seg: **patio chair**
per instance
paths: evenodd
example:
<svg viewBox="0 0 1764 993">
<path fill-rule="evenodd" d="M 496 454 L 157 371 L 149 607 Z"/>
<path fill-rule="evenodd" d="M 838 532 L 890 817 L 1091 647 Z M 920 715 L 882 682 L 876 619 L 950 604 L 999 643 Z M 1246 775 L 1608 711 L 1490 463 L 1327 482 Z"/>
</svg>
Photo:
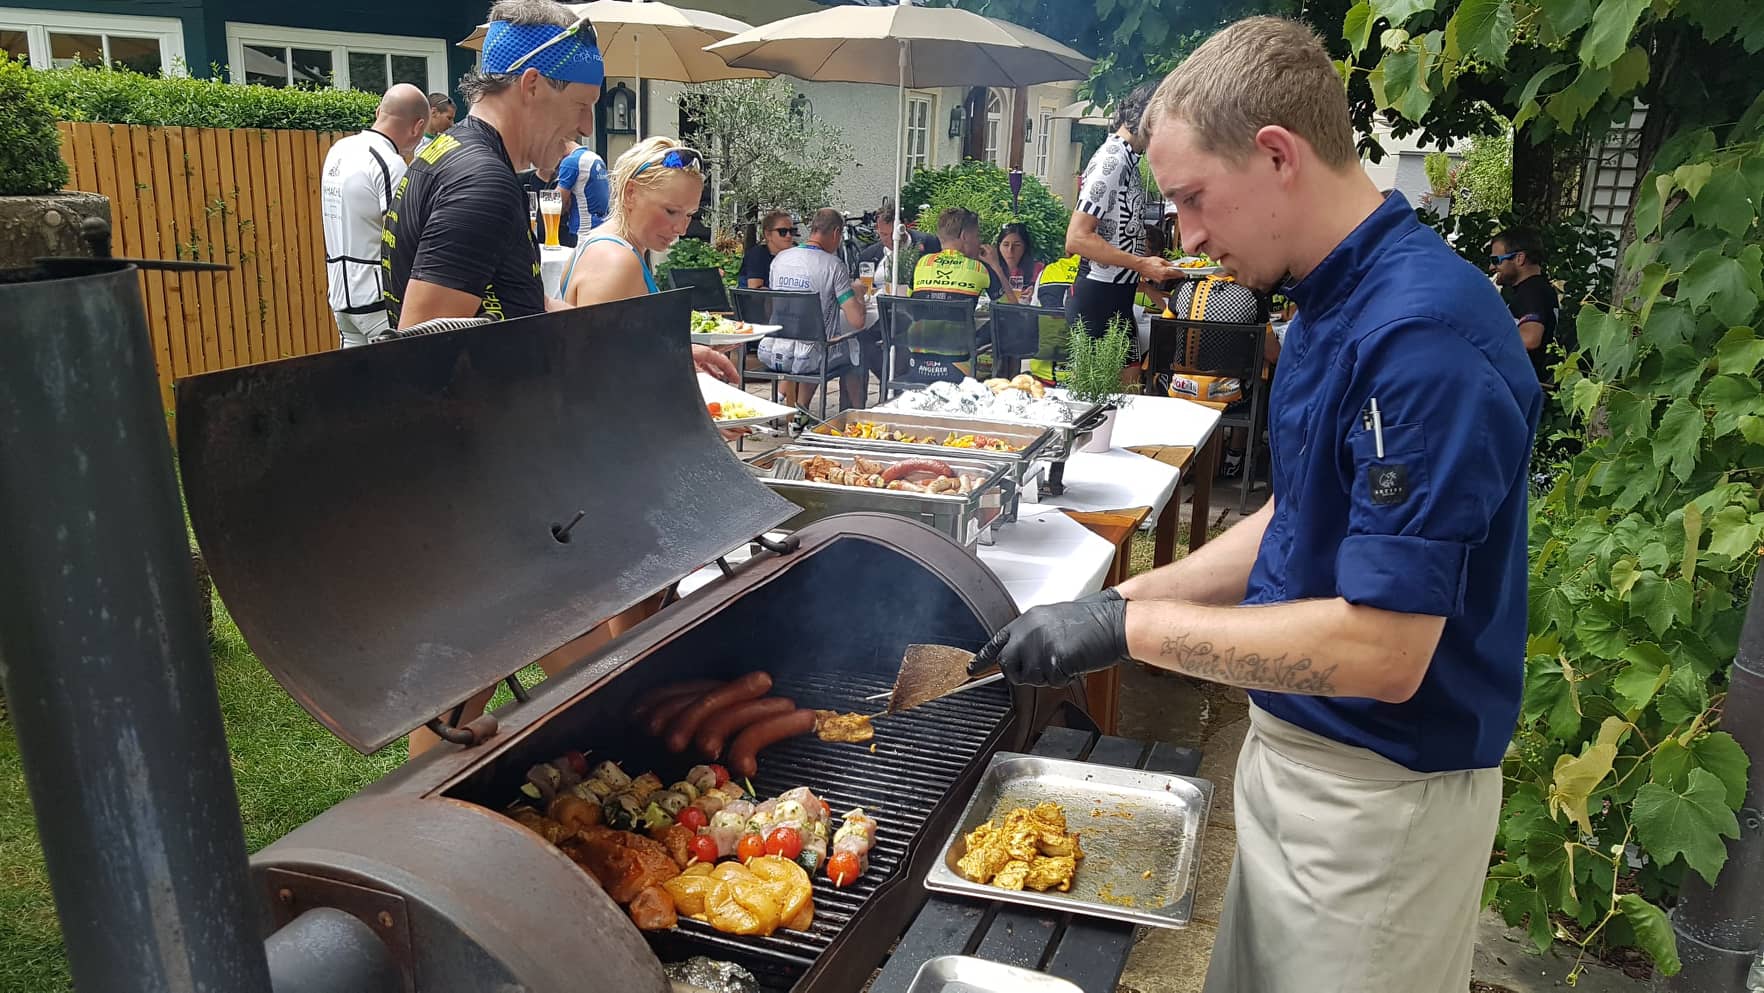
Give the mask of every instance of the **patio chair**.
<svg viewBox="0 0 1764 993">
<path fill-rule="evenodd" d="M 1264 338 L 1268 330 L 1266 325 L 1154 317 L 1151 322 L 1149 357 L 1146 375 L 1154 384 L 1179 364 L 1184 368 L 1238 378 L 1245 386 L 1245 397 L 1226 406 L 1220 420 L 1220 428 L 1242 427 L 1248 430 L 1240 489 L 1239 514 L 1245 513 L 1254 480 L 1257 454 L 1266 417 L 1267 385 L 1262 379 L 1265 362 Z"/>
<path fill-rule="evenodd" d="M 882 325 L 884 366 L 893 368 L 897 347 L 909 357 L 926 352 L 925 345 L 934 339 L 942 353 L 959 357 L 955 361 L 966 361 L 969 376 L 975 374 L 979 356 L 990 350 L 990 345 L 983 342 L 977 325 L 974 304 L 967 300 L 942 300 L 917 297 L 896 296 L 883 298 L 889 303 Z M 883 400 L 910 389 L 923 389 L 931 383 L 891 374 L 884 386 Z M 963 351 L 941 351 L 952 346 Z M 912 377 L 910 368 L 905 377 Z"/>
<path fill-rule="evenodd" d="M 687 288 L 692 291 L 690 299 L 692 308 L 711 313 L 728 313 L 731 309 L 721 269 L 712 267 L 684 267 L 670 269 L 667 274 L 667 289 Z"/>
<path fill-rule="evenodd" d="M 1040 350 L 1042 321 L 1053 314 L 1047 309 L 1034 305 L 994 303 L 990 308 L 990 326 L 992 333 L 995 376 L 1011 378 L 1020 372 L 1022 360 L 1036 357 Z M 1058 315 L 1063 325 L 1063 312 Z"/>
<path fill-rule="evenodd" d="M 778 402 L 778 385 L 782 382 L 817 383 L 820 387 L 820 411 L 822 420 L 826 419 L 830 383 L 837 380 L 847 367 L 828 368 L 829 353 L 834 346 L 848 347 L 861 332 L 840 324 L 842 331 L 829 336 L 819 294 L 812 291 L 760 290 L 736 287 L 731 291 L 737 319 L 748 323 L 781 325 L 783 329 L 771 336 L 775 339 L 819 342 L 819 367 L 815 372 L 799 374 L 775 371 L 764 368 L 745 368 L 740 370 L 744 386 L 749 381 L 770 382 L 772 401 Z"/>
</svg>

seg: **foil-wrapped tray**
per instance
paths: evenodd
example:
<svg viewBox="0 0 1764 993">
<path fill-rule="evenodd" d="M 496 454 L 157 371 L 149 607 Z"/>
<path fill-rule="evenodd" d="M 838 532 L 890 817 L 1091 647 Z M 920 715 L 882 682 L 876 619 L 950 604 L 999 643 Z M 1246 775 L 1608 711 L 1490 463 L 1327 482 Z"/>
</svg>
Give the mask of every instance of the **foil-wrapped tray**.
<svg viewBox="0 0 1764 993">
<path fill-rule="evenodd" d="M 1079 987 L 1066 980 L 1032 970 L 966 955 L 943 955 L 926 960 L 916 974 L 907 993 L 1081 993 Z"/>
<path fill-rule="evenodd" d="M 1183 928 L 1192 914 L 1199 855 L 1214 789 L 1210 782 L 1185 776 L 1001 751 L 995 754 L 925 881 L 927 889 L 1163 928 Z M 1086 857 L 1080 861 L 1069 892 L 1014 891 L 964 878 L 955 866 L 967 852 L 965 836 L 987 820 L 1001 817 L 1015 807 L 1032 807 L 1053 801 L 1064 810 L 1069 830 L 1078 834 Z"/>
</svg>

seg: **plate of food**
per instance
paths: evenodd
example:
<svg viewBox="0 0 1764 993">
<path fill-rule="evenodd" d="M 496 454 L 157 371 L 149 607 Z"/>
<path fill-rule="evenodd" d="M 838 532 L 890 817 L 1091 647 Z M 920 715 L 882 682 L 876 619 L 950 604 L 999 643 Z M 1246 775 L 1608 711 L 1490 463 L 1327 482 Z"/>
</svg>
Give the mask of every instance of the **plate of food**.
<svg viewBox="0 0 1764 993">
<path fill-rule="evenodd" d="M 1185 927 L 1192 912 L 1200 849 L 1212 796 L 1212 783 L 1178 775 L 999 751 L 984 772 L 962 816 L 924 880 L 928 889 L 1167 928 Z"/>
<path fill-rule="evenodd" d="M 700 373 L 698 379 L 707 412 L 719 428 L 727 429 L 755 425 L 790 417 L 796 413 L 794 409 L 748 393 L 734 386 L 722 382 L 706 374 Z"/>
<path fill-rule="evenodd" d="M 1200 278 L 1221 272 L 1222 267 L 1206 256 L 1184 256 L 1174 260 L 1174 265 L 1182 270 L 1185 278 Z"/>
<path fill-rule="evenodd" d="M 781 325 L 757 325 L 735 320 L 726 316 L 694 311 L 691 318 L 691 339 L 693 343 L 714 346 L 726 346 L 744 344 L 757 340 L 782 329 Z"/>
</svg>

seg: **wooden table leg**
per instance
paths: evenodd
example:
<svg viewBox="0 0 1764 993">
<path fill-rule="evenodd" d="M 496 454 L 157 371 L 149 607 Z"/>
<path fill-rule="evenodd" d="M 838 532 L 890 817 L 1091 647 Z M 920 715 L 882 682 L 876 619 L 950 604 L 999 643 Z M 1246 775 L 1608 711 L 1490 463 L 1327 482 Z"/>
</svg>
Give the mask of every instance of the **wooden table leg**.
<svg viewBox="0 0 1764 993">
<path fill-rule="evenodd" d="M 1191 513 L 1189 537 L 1189 553 L 1195 552 L 1206 543 L 1210 512 L 1210 499 L 1220 448 L 1223 443 L 1223 431 L 1215 430 L 1213 435 L 1198 453 L 1194 463 L 1192 480 Z"/>
<path fill-rule="evenodd" d="M 1174 561 L 1174 548 L 1179 515 L 1180 486 L 1178 486 L 1157 519 L 1155 527 L 1155 540 L 1153 560 L 1154 567 L 1161 567 Z"/>
</svg>

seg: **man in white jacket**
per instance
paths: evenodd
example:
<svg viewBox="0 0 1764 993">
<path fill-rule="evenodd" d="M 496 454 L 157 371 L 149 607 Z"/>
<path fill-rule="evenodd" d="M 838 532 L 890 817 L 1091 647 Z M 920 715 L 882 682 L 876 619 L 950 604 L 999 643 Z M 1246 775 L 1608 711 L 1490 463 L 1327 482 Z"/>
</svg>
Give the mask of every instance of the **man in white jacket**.
<svg viewBox="0 0 1764 993">
<path fill-rule="evenodd" d="M 407 160 L 423 137 L 430 110 L 428 98 L 415 85 L 398 84 L 390 88 L 379 103 L 374 127 L 337 141 L 328 152 L 322 169 L 322 211 L 330 305 L 335 314 L 343 348 L 364 344 L 388 328 L 388 316 L 382 290 L 381 244 L 386 212 L 396 185 L 406 172 Z"/>
</svg>

